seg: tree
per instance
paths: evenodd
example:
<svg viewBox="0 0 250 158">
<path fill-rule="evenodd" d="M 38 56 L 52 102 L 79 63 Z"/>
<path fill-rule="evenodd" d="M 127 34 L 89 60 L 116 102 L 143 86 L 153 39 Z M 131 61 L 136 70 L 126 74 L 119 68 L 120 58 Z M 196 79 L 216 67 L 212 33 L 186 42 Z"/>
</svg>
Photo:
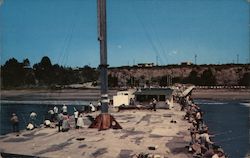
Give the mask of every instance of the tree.
<svg viewBox="0 0 250 158">
<path fill-rule="evenodd" d="M 118 78 L 115 76 L 113 76 L 109 74 L 108 77 L 108 86 L 111 87 L 117 87 L 118 85 Z"/>
<path fill-rule="evenodd" d="M 203 72 L 201 76 L 201 81 L 200 79 L 201 85 L 208 86 L 216 85 L 216 79 L 214 75 L 213 74 L 212 70 L 210 68 L 204 71 Z"/>
<path fill-rule="evenodd" d="M 27 68 L 30 67 L 30 62 L 28 58 L 27 58 L 23 60 L 23 66 Z"/>
<path fill-rule="evenodd" d="M 53 79 L 55 75 L 54 74 L 53 67 L 49 58 L 50 57 L 44 56 L 41 60 L 41 62 L 37 64 L 36 63 L 33 67 L 35 74 L 35 75 L 38 80 L 40 84 L 47 85 L 51 85 L 53 83 Z"/>
<path fill-rule="evenodd" d="M 244 73 L 243 77 L 239 80 L 239 85 L 244 86 L 250 86 L 250 72 L 246 72 L 248 73 Z"/>
<path fill-rule="evenodd" d="M 15 58 L 12 58 L 7 61 L 6 62 L 2 68 L 1 72 L 2 74 L 2 79 L 3 87 L 16 87 L 20 86 L 24 84 L 24 80 L 25 72 L 23 66 L 23 64 L 18 62 Z"/>
<path fill-rule="evenodd" d="M 199 79 L 197 71 L 193 70 L 192 70 L 187 78 L 184 79 L 185 84 L 186 83 L 190 83 L 195 85 L 199 85 L 200 77 Z"/>
<path fill-rule="evenodd" d="M 81 75 L 83 82 L 89 82 L 98 80 L 99 73 L 95 69 L 90 67 L 87 65 L 85 65 L 81 70 Z"/>
</svg>

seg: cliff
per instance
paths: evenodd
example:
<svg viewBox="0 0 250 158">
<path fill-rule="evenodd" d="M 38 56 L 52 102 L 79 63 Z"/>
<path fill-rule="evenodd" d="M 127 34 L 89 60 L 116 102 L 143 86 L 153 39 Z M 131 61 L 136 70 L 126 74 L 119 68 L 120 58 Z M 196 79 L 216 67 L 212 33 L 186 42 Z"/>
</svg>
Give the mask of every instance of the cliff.
<svg viewBox="0 0 250 158">
<path fill-rule="evenodd" d="M 186 66 L 180 65 L 159 66 L 147 67 L 136 67 L 138 66 L 128 67 L 130 66 L 123 67 L 109 68 L 109 77 L 117 78 L 118 85 L 139 84 L 137 83 L 142 84 L 140 83 L 147 84 L 153 84 L 158 81 L 164 80 L 165 76 L 165 82 L 169 82 L 174 83 L 178 82 L 183 83 L 187 83 L 191 82 L 197 85 L 208 85 L 210 81 L 207 83 L 200 82 L 201 80 L 205 80 L 211 77 L 211 81 L 213 78 L 213 83 L 209 84 L 211 85 L 244 85 L 249 86 L 250 79 L 248 74 L 250 74 L 250 64 L 229 64 L 225 65 L 184 65 Z"/>
</svg>

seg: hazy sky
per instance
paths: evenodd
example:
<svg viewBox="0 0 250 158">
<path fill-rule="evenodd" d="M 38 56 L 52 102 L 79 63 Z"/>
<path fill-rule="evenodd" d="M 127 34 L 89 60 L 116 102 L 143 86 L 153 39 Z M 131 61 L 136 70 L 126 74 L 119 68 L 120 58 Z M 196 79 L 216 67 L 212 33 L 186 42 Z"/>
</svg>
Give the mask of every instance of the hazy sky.
<svg viewBox="0 0 250 158">
<path fill-rule="evenodd" d="M 183 61 L 190 61 L 194 62 L 194 55 L 197 54 L 197 64 L 219 64 L 236 62 L 238 53 L 240 63 L 247 63 L 249 56 L 249 3 L 245 0 L 107 0 L 108 54 L 108 63 L 112 66 L 131 65 L 135 63 L 150 62 L 155 62 L 158 55 L 158 64 L 162 65 L 171 64 L 177 64 Z M 97 39 L 97 29 L 96 0 L 0 0 L 0 8 L 1 58 L 1 64 L 4 64 L 7 59 L 13 57 L 21 61 L 25 58 L 29 58 L 32 64 L 39 62 L 43 56 L 49 56 L 53 64 L 57 63 L 61 65 L 70 66 L 80 66 L 89 65 L 95 67 L 99 65 L 99 43 Z"/>
</svg>

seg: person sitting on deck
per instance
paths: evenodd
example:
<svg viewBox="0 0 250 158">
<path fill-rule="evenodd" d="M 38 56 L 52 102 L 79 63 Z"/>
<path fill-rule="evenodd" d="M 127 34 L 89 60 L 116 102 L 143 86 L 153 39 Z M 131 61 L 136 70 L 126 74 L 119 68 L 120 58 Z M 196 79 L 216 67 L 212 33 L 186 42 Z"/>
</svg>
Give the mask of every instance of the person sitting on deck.
<svg viewBox="0 0 250 158">
<path fill-rule="evenodd" d="M 214 156 L 213 154 L 212 158 L 225 158 L 225 154 L 223 150 L 224 149 L 219 148 L 215 150 L 214 151 Z"/>
<path fill-rule="evenodd" d="M 13 112 L 11 119 L 10 120 L 12 124 L 13 132 L 19 132 L 19 121 L 17 115 L 14 113 Z"/>
<path fill-rule="evenodd" d="M 37 127 L 36 122 L 37 114 L 35 112 L 31 112 L 30 115 L 30 122 L 34 127 L 35 129 Z"/>
<path fill-rule="evenodd" d="M 210 135 L 208 134 L 208 130 L 205 130 L 199 133 L 201 134 L 198 136 L 199 141 L 200 139 L 200 144 L 206 148 L 208 151 L 210 147 L 210 144 L 214 144 L 210 139 Z"/>
<path fill-rule="evenodd" d="M 189 130 L 190 130 L 191 141 L 190 144 L 189 151 L 192 151 L 192 145 L 196 143 L 197 143 L 198 139 L 197 141 L 197 132 L 195 127 L 193 126 L 191 126 Z"/>
<path fill-rule="evenodd" d="M 50 117 L 50 121 L 53 122 L 55 118 L 54 119 L 55 114 L 54 116 L 54 112 L 51 108 L 48 112 Z"/>
<path fill-rule="evenodd" d="M 201 130 L 203 123 L 202 113 L 200 109 L 198 109 L 198 112 L 196 114 L 195 119 L 197 123 L 197 125 L 198 127 L 197 126 L 198 130 Z"/>
</svg>

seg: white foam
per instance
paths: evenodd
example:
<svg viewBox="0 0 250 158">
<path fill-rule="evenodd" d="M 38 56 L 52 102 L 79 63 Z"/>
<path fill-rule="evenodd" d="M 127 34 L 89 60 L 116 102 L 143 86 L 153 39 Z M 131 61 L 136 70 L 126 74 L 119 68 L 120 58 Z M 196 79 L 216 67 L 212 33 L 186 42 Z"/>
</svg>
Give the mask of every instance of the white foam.
<svg viewBox="0 0 250 158">
<path fill-rule="evenodd" d="M 247 106 L 245 107 L 250 107 L 250 103 L 239 103 L 242 105 Z"/>
<path fill-rule="evenodd" d="M 224 105 L 228 103 L 224 102 L 194 102 L 197 104 L 211 105 Z"/>
</svg>

